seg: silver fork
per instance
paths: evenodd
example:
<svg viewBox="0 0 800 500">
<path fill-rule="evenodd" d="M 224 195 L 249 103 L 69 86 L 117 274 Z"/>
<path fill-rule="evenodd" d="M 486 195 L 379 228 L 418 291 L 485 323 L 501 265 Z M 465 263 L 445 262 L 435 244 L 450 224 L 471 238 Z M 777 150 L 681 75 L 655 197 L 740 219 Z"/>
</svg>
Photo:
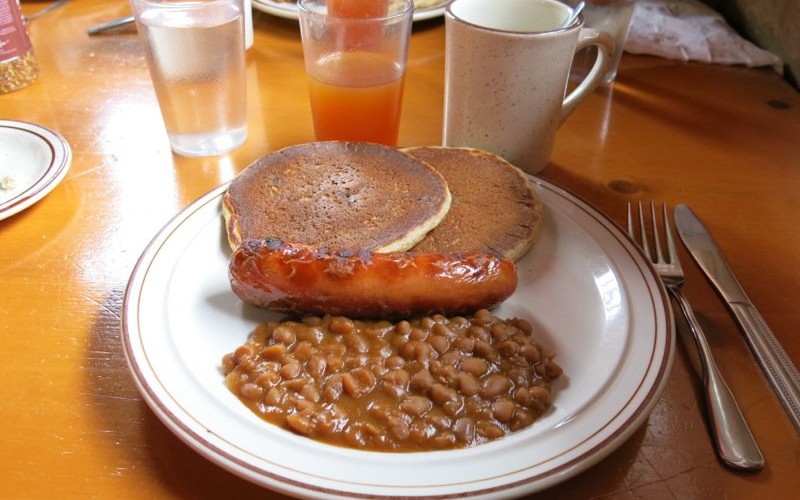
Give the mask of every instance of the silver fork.
<svg viewBox="0 0 800 500">
<path fill-rule="evenodd" d="M 643 206 L 641 201 L 638 205 L 638 220 L 639 232 L 638 239 L 634 221 L 636 210 L 628 203 L 627 223 L 629 235 L 639 244 L 643 252 L 652 263 L 667 289 L 677 302 L 691 330 L 700 361 L 705 396 L 715 448 L 722 461 L 732 469 L 757 470 L 763 468 L 764 458 L 730 390 L 717 367 L 704 333 L 681 289 L 685 279 L 683 270 L 678 258 L 666 205 L 663 205 L 662 226 L 667 249 L 666 258 L 663 252 L 660 239 L 655 204 L 650 202 L 650 221 L 655 258 L 651 252 Z"/>
</svg>

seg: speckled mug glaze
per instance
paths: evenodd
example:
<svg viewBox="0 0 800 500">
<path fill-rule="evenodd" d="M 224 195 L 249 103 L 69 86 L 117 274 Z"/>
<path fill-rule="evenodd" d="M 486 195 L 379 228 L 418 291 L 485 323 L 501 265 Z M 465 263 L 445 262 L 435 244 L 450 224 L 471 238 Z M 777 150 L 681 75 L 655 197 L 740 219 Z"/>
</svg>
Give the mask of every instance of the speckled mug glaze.
<svg viewBox="0 0 800 500">
<path fill-rule="evenodd" d="M 581 101 L 601 82 L 613 52 L 613 40 L 606 34 L 583 28 L 583 16 L 579 17 L 567 27 L 561 27 L 571 12 L 568 6 L 553 0 L 493 0 L 490 7 L 480 0 L 454 0 L 446 9 L 445 99 L 443 141 L 445 146 L 467 146 L 495 152 L 529 173 L 537 173 L 546 167 L 552 152 L 556 132 L 561 124 Z M 574 54 L 586 46 L 598 46 L 598 56 L 592 69 L 583 81 L 565 97 L 570 67 Z"/>
</svg>

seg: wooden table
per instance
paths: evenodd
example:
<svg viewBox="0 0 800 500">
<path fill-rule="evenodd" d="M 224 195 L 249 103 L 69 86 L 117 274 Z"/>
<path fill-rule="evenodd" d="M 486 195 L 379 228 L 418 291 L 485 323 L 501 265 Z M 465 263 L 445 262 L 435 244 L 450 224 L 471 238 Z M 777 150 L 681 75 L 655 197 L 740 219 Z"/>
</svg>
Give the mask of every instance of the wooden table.
<svg viewBox="0 0 800 500">
<path fill-rule="evenodd" d="M 269 493 L 215 466 L 180 441 L 150 411 L 135 388 L 125 363 L 120 338 L 120 314 L 126 282 L 142 249 L 167 220 L 192 201 L 245 168 L 254 159 L 283 146 L 313 140 L 297 23 L 255 12 L 255 44 L 247 56 L 250 137 L 244 147 L 225 157 L 185 159 L 171 154 L 138 40 L 131 32 L 88 38 L 85 28 L 131 12 L 125 0 L 84 0 L 67 4 L 32 22 L 30 30 L 42 72 L 36 84 L 0 98 L 0 118 L 34 122 L 61 132 L 75 153 L 69 174 L 49 196 L 27 210 L 0 222 L 0 347 L 1 497 L 195 498 L 270 497 Z M 795 363 L 800 365 L 800 234 L 797 221 L 800 208 L 800 95 L 771 71 L 678 62 L 626 55 L 616 83 L 593 94 L 560 129 L 552 162 L 541 176 L 572 191 L 622 224 L 626 202 L 646 199 L 691 205 L 711 229 L 748 292 Z M 688 274 L 686 291 L 707 331 L 718 362 L 766 456 L 767 466 L 758 473 L 734 473 L 719 463 L 710 443 L 696 376 L 680 343 L 666 390 L 646 423 L 612 455 L 581 475 L 541 494 L 541 498 L 788 498 L 800 490 L 800 437 L 772 392 L 729 314 L 683 251 Z M 416 24 L 413 35 L 401 134 L 401 145 L 438 145 L 441 137 L 444 27 L 441 19 Z M 49 2 L 24 2 L 24 12 L 31 14 Z"/>
</svg>

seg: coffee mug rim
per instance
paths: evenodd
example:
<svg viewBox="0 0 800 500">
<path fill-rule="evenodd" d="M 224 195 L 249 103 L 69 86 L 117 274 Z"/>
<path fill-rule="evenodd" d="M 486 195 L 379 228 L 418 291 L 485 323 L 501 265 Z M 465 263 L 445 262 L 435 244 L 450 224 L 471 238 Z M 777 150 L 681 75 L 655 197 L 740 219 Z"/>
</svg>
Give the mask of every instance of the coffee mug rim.
<svg viewBox="0 0 800 500">
<path fill-rule="evenodd" d="M 445 10 L 445 17 L 480 30 L 502 34 L 524 36 L 539 36 L 553 34 L 570 31 L 582 27 L 584 23 L 584 16 L 582 12 L 575 18 L 571 24 L 550 30 L 538 31 L 522 31 L 497 28 L 469 21 L 453 13 L 452 6 L 459 0 L 452 0 L 447 3 Z M 561 3 L 556 0 L 553 3 Z"/>
</svg>

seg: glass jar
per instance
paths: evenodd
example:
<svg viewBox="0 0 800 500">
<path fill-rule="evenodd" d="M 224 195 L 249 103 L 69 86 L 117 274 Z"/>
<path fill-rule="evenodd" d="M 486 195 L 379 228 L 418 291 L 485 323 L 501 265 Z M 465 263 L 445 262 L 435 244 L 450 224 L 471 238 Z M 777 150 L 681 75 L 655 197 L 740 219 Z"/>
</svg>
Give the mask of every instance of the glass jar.
<svg viewBox="0 0 800 500">
<path fill-rule="evenodd" d="M 38 68 L 32 47 L 20 9 L 18 0 L 0 0 L 0 94 L 14 91 L 22 88 L 33 82 L 38 74 Z"/>
</svg>

